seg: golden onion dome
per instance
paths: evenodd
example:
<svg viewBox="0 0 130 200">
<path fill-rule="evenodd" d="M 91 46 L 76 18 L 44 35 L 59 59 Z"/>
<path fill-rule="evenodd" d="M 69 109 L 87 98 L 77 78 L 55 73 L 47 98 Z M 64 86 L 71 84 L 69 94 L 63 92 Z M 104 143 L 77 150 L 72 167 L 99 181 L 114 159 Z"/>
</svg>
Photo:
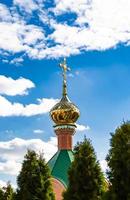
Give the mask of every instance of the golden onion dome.
<svg viewBox="0 0 130 200">
<path fill-rule="evenodd" d="M 69 100 L 67 96 L 63 96 L 61 100 L 51 109 L 50 114 L 52 119 L 56 125 L 64 125 L 69 124 L 74 125 L 74 124 L 77 120 L 80 114 L 79 109 Z"/>
<path fill-rule="evenodd" d="M 69 99 L 67 95 L 67 90 L 66 77 L 66 73 L 69 69 L 66 64 L 66 60 L 64 58 L 64 62 L 59 65 L 62 67 L 63 71 L 63 95 L 60 101 L 51 109 L 50 114 L 50 115 L 52 119 L 56 125 L 74 125 L 80 115 L 80 111 L 79 110 Z"/>
</svg>

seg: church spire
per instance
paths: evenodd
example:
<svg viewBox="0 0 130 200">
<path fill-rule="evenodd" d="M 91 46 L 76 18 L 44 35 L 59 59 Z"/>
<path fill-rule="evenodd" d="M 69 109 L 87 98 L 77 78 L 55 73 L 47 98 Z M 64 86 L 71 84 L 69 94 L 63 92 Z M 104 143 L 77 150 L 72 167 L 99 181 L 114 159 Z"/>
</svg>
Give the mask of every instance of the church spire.
<svg viewBox="0 0 130 200">
<path fill-rule="evenodd" d="M 48 163 L 50 167 L 51 171 L 52 179 L 52 183 L 54 192 L 56 195 L 56 199 L 58 200 L 62 200 L 62 194 L 68 186 L 68 170 L 73 160 L 73 154 L 72 150 L 73 146 L 73 135 L 75 134 L 76 130 L 76 124 L 75 124 L 77 120 L 80 115 L 80 112 L 76 105 L 72 103 L 69 99 L 67 95 L 67 72 L 69 69 L 66 62 L 66 59 L 64 58 L 63 62 L 59 63 L 62 70 L 63 80 L 63 87 L 62 96 L 58 103 L 50 110 L 50 116 L 54 123 L 54 131 L 57 137 L 58 143 L 58 150 L 57 152 Z"/>
<path fill-rule="evenodd" d="M 62 93 L 63 97 L 66 97 L 67 95 L 67 71 L 71 70 L 70 69 L 67 65 L 66 60 L 66 58 L 64 58 L 63 62 L 60 63 L 60 67 L 62 68 L 63 74 L 63 89 Z"/>
<path fill-rule="evenodd" d="M 58 149 L 66 149 L 71 150 L 72 148 L 72 136 L 74 135 L 76 126 L 75 124 L 80 115 L 80 112 L 76 105 L 74 104 L 68 99 L 67 94 L 67 72 L 69 69 L 69 68 L 66 63 L 66 59 L 65 58 L 61 64 L 60 62 L 60 67 L 62 68 L 63 72 L 63 92 L 61 100 L 51 109 L 50 114 L 51 117 L 54 123 L 54 128 L 55 132 L 58 137 Z"/>
</svg>

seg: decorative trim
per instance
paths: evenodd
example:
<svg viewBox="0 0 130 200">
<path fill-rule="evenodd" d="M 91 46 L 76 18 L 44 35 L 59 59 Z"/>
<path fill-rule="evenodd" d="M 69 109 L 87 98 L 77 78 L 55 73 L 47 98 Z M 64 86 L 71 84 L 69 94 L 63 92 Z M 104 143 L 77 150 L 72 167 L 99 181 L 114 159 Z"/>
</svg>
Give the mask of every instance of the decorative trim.
<svg viewBox="0 0 130 200">
<path fill-rule="evenodd" d="M 54 130 L 63 129 L 75 129 L 76 127 L 76 125 L 55 125 L 54 128 Z"/>
</svg>

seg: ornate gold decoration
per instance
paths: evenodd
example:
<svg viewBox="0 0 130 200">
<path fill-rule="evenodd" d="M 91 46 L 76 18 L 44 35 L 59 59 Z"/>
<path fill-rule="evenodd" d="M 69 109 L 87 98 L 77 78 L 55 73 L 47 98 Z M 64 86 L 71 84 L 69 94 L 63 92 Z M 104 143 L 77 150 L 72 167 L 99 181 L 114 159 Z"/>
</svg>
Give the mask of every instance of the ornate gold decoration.
<svg viewBox="0 0 130 200">
<path fill-rule="evenodd" d="M 67 79 L 66 75 L 67 76 L 66 74 L 69 69 L 66 63 L 66 59 L 64 59 L 64 60 L 61 64 L 60 62 L 60 67 L 62 67 L 63 71 L 63 95 L 59 103 L 58 103 L 51 109 L 50 114 L 52 119 L 56 125 L 65 125 L 69 124 L 70 125 L 74 125 L 78 118 L 80 114 L 79 109 L 71 102 L 67 96 L 67 84 L 66 77 Z"/>
<path fill-rule="evenodd" d="M 67 94 L 67 75 L 66 75 L 68 70 L 69 72 L 70 70 L 71 69 L 67 66 L 66 59 L 65 57 L 62 63 L 60 63 L 60 66 L 63 70 L 63 96 L 66 96 Z"/>
</svg>

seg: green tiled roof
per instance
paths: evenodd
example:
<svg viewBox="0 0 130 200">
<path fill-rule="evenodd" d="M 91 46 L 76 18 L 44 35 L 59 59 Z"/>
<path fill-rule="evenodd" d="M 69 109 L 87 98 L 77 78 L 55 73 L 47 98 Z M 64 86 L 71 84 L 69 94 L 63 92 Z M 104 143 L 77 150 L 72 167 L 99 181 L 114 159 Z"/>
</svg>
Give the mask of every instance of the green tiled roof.
<svg viewBox="0 0 130 200">
<path fill-rule="evenodd" d="M 48 163 L 49 166 L 51 170 L 51 175 L 55 178 L 57 179 L 64 184 L 65 187 L 67 187 L 68 183 L 68 170 L 70 166 L 72 161 L 73 161 L 73 151 L 71 150 L 59 150 L 61 151 L 57 151 L 57 153 L 52 157 Z"/>
</svg>

